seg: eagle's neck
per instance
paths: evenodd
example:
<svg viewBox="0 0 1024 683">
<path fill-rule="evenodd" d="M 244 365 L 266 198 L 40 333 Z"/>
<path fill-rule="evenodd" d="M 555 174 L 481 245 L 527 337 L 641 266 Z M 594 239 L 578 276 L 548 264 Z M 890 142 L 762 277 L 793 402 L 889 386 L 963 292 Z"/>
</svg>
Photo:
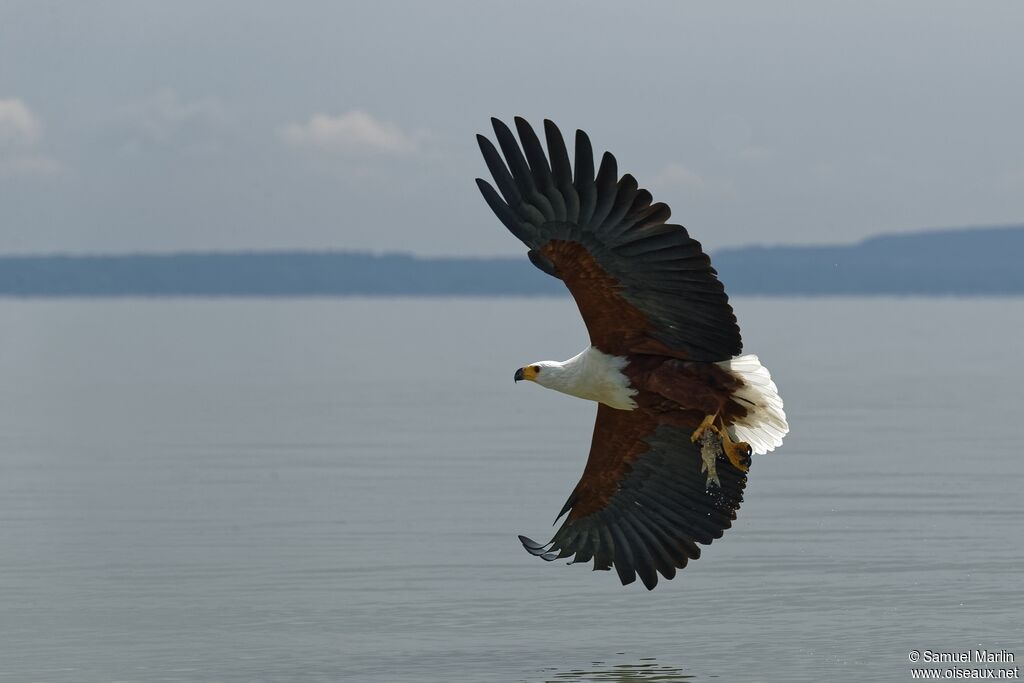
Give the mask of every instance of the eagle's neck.
<svg viewBox="0 0 1024 683">
<path fill-rule="evenodd" d="M 632 397 L 638 392 L 631 385 L 628 378 L 622 371 L 628 362 L 626 358 L 607 354 L 590 345 L 580 353 L 564 362 L 546 361 L 536 364 L 542 367 L 536 379 L 538 384 L 557 391 L 589 400 L 600 402 L 617 409 L 632 410 L 638 406 Z"/>
</svg>

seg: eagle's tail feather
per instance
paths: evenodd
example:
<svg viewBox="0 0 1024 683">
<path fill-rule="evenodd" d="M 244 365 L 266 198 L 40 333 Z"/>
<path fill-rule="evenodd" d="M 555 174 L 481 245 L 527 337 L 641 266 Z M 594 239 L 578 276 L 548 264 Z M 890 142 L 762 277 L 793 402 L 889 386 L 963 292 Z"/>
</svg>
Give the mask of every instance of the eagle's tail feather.
<svg viewBox="0 0 1024 683">
<path fill-rule="evenodd" d="M 718 364 L 743 381 L 743 386 L 734 393 L 734 398 L 748 409 L 747 415 L 734 423 L 730 429 L 731 434 L 736 440 L 748 442 L 755 454 L 764 454 L 781 445 L 784 437 L 789 431 L 782 400 L 768 370 L 760 362 L 756 355 L 749 354 L 736 357 Z"/>
</svg>

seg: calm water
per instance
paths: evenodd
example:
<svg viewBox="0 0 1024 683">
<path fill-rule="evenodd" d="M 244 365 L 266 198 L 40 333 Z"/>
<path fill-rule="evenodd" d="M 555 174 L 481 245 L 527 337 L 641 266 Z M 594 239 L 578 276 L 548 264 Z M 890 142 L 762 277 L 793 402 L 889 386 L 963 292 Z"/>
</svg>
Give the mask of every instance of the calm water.
<svg viewBox="0 0 1024 683">
<path fill-rule="evenodd" d="M 516 533 L 542 538 L 584 466 L 594 406 L 511 380 L 514 369 L 532 360 L 569 357 L 586 339 L 572 302 L 568 300 L 0 301 L 0 680 L 21 681 L 740 681 L 909 680 L 908 650 L 1008 649 L 1024 660 L 1024 455 L 1021 450 L 1024 300 L 737 300 L 747 350 L 758 353 L 779 382 L 793 430 L 783 449 L 756 459 L 739 522 L 681 574 L 649 594 L 639 583 L 622 588 L 614 574 L 533 559 L 520 548 Z"/>
</svg>

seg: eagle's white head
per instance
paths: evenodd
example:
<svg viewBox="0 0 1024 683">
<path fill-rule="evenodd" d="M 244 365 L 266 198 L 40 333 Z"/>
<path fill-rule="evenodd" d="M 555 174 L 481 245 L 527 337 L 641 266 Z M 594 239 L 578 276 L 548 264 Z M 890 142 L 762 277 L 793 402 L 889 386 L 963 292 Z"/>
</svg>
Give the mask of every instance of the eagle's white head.
<svg viewBox="0 0 1024 683">
<path fill-rule="evenodd" d="M 636 392 L 630 385 L 628 379 L 621 371 L 626 363 L 625 359 L 605 354 L 593 347 L 589 347 L 578 355 L 563 362 L 553 361 L 541 361 L 519 368 L 515 373 L 515 381 L 531 381 L 547 388 L 578 397 L 603 403 L 616 408 L 631 410 L 637 406 L 632 397 Z"/>
<path fill-rule="evenodd" d="M 542 370 L 542 363 L 538 362 L 533 364 L 522 367 L 516 370 L 514 377 L 515 382 L 524 381 L 533 381 L 539 383 L 538 379 Z"/>
</svg>

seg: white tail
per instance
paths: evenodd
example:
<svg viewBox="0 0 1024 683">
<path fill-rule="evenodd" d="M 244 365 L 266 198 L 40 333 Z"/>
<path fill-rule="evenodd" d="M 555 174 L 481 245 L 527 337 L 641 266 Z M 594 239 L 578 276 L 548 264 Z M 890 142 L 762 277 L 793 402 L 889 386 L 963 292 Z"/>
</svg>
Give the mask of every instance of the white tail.
<svg viewBox="0 0 1024 683">
<path fill-rule="evenodd" d="M 756 355 L 749 354 L 716 363 L 743 381 L 743 386 L 734 393 L 734 399 L 747 408 L 747 414 L 730 427 L 730 434 L 735 440 L 747 442 L 755 454 L 764 454 L 781 445 L 784 437 L 789 431 L 782 400 L 768 370 L 760 362 Z"/>
</svg>

